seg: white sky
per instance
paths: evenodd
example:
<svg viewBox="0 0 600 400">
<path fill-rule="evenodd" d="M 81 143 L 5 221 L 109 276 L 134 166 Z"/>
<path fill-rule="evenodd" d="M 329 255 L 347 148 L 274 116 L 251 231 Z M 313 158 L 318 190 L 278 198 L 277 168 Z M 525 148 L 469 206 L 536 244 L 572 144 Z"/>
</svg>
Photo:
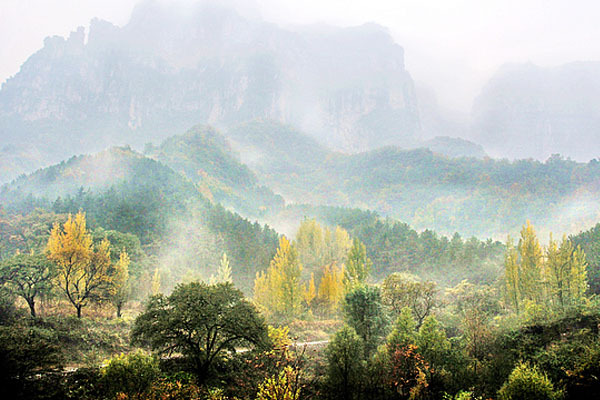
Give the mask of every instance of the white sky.
<svg viewBox="0 0 600 400">
<path fill-rule="evenodd" d="M 323 22 L 343 26 L 374 22 L 387 26 L 398 43 L 404 47 L 407 68 L 417 82 L 425 84 L 436 92 L 442 104 L 459 111 L 468 112 L 472 100 L 483 84 L 500 65 L 507 62 L 531 62 L 541 65 L 555 65 L 578 60 L 600 60 L 600 2 L 591 0 L 338 0 L 228 0 L 246 6 L 250 3 L 259 5 L 265 19 L 283 24 Z M 28 56 L 41 47 L 45 36 L 58 35 L 65 36 L 79 25 L 87 26 L 94 16 L 122 25 L 127 22 L 136 0 L 0 0 L 0 83 L 15 74 Z M 161 0 L 165 2 L 190 2 L 193 0 Z"/>
</svg>

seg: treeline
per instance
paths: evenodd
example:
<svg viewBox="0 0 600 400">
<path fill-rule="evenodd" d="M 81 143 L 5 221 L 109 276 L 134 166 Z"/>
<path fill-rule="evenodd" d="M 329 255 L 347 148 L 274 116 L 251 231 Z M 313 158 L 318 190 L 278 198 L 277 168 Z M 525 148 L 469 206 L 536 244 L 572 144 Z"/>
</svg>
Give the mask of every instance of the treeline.
<svg viewBox="0 0 600 400">
<path fill-rule="evenodd" d="M 500 273 L 505 247 L 501 242 L 490 239 L 483 241 L 473 237 L 466 239 L 456 233 L 449 238 L 430 230 L 418 232 L 405 223 L 387 218 L 382 218 L 374 211 L 335 207 L 289 206 L 287 212 L 292 215 L 313 215 L 327 225 L 342 227 L 353 237 L 358 239 L 365 244 L 368 256 L 373 262 L 372 277 L 378 281 L 391 273 L 401 271 L 417 275 L 427 279 L 432 279 L 443 285 L 454 285 L 465 279 L 478 283 L 492 283 Z"/>
</svg>

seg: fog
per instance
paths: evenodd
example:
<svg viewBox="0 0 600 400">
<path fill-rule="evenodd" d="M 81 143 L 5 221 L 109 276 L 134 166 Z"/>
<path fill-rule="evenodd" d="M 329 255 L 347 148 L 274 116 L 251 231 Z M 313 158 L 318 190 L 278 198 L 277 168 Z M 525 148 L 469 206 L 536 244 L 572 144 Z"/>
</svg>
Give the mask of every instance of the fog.
<svg viewBox="0 0 600 400">
<path fill-rule="evenodd" d="M 560 0 L 536 0 L 483 2 L 474 0 L 447 1 L 419 0 L 373 0 L 368 2 L 356 0 L 253 0 L 247 1 L 228 1 L 244 14 L 261 15 L 266 20 L 285 25 L 296 24 L 325 23 L 341 26 L 358 25 L 367 22 L 375 22 L 388 27 L 395 40 L 405 48 L 407 69 L 418 83 L 433 89 L 444 107 L 463 113 L 469 113 L 473 99 L 486 81 L 502 64 L 510 62 L 530 62 L 542 66 L 552 66 L 574 61 L 600 60 L 600 27 L 597 23 L 600 7 L 599 3 L 589 0 L 578 0 L 567 2 Z M 15 74 L 28 56 L 41 47 L 44 37 L 55 35 L 66 36 L 78 26 L 86 26 L 95 16 L 121 26 L 126 23 L 137 0 L 58 0 L 50 2 L 43 0 L 4 0 L 0 7 L 0 83 Z M 167 3 L 190 4 L 191 0 L 160 0 Z"/>
</svg>

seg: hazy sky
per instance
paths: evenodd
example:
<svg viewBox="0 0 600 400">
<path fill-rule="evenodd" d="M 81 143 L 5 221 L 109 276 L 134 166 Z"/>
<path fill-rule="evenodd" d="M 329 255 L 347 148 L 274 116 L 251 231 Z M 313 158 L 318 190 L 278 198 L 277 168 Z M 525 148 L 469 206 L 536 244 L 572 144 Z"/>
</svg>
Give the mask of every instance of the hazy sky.
<svg viewBox="0 0 600 400">
<path fill-rule="evenodd" d="M 600 2 L 591 0 L 328 0 L 232 0 L 245 7 L 259 6 L 264 19 L 284 24 L 321 22 L 344 26 L 374 21 L 387 26 L 398 43 L 404 47 L 407 68 L 416 81 L 432 88 L 437 94 L 441 102 L 448 107 L 467 112 L 480 87 L 501 64 L 508 62 L 531 62 L 541 65 L 553 65 L 580 60 L 600 60 Z M 137 0 L 0 0 L 0 83 L 15 74 L 28 56 L 41 47 L 45 36 L 56 35 L 65 36 L 79 25 L 87 26 L 92 17 L 103 18 L 121 26 L 126 23 Z M 182 0 L 163 0 L 163 2 L 182 2 Z"/>
</svg>

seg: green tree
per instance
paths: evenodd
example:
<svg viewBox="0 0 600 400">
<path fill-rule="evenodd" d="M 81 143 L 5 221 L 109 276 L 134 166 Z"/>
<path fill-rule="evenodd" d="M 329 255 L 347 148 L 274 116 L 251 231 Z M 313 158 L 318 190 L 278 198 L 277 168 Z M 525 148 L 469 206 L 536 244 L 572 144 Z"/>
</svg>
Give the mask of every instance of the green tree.
<svg viewBox="0 0 600 400">
<path fill-rule="evenodd" d="M 558 400 L 563 398 L 563 394 L 560 390 L 556 390 L 548 377 L 535 366 L 522 363 L 517 365 L 501 388 L 498 392 L 498 400 Z"/>
<path fill-rule="evenodd" d="M 417 327 L 412 312 L 409 307 L 404 307 L 400 312 L 397 318 L 392 331 L 388 337 L 387 340 L 388 347 L 393 349 L 415 344 L 416 336 L 416 329 Z"/>
<path fill-rule="evenodd" d="M 365 283 L 370 273 L 372 265 L 371 261 L 367 256 L 366 248 L 364 244 L 357 239 L 354 239 L 353 244 L 348 253 L 345 271 L 345 285 L 347 289 L 349 289 L 357 285 Z"/>
<path fill-rule="evenodd" d="M 358 397 L 361 389 L 361 384 L 364 380 L 365 366 L 362 360 L 365 350 L 363 341 L 357 334 L 354 329 L 348 326 L 345 326 L 337 332 L 326 348 L 327 366 L 327 371 L 326 382 L 328 391 L 334 398 L 342 400 L 350 400 Z"/>
<path fill-rule="evenodd" d="M 385 332 L 387 322 L 381 300 L 381 292 L 379 288 L 375 286 L 360 285 L 351 290 L 345 297 L 344 312 L 345 320 L 348 325 L 354 328 L 357 334 L 363 339 L 365 348 L 365 357 L 368 357 L 376 348 L 382 336 Z"/>
<path fill-rule="evenodd" d="M 520 233 L 521 236 L 516 249 L 512 245 L 510 238 L 507 241 L 507 252 L 505 258 L 505 282 L 507 302 L 512 305 L 517 313 L 521 312 L 523 308 L 523 303 L 527 301 L 539 304 L 542 304 L 545 299 L 543 276 L 543 252 L 533 227 L 529 221 L 524 225 Z"/>
<path fill-rule="evenodd" d="M 3 281 L 8 283 L 15 293 L 26 301 L 29 307 L 31 316 L 36 317 L 35 301 L 38 296 L 50 293 L 52 285 L 52 281 L 55 276 L 56 272 L 54 265 L 50 262 L 44 254 L 31 252 L 31 254 L 18 254 L 0 264 L 0 271 Z"/>
<path fill-rule="evenodd" d="M 563 311 L 566 306 L 580 303 L 584 299 L 587 288 L 587 265 L 585 255 L 580 247 L 575 248 L 570 240 L 564 236 L 559 247 L 550 235 L 550 240 L 546 252 L 546 269 L 545 267 L 548 295 L 552 304 Z"/>
<path fill-rule="evenodd" d="M 208 375 L 215 360 L 227 350 L 234 352 L 236 347 L 248 347 L 263 346 L 268 342 L 266 326 L 255 307 L 244 298 L 242 292 L 236 289 L 229 282 L 212 285 L 196 282 L 178 285 L 168 298 L 162 295 L 152 296 L 143 313 L 136 318 L 132 332 L 132 343 L 146 345 L 162 354 L 182 353 L 194 367 L 199 379 L 203 381 Z"/>
</svg>

